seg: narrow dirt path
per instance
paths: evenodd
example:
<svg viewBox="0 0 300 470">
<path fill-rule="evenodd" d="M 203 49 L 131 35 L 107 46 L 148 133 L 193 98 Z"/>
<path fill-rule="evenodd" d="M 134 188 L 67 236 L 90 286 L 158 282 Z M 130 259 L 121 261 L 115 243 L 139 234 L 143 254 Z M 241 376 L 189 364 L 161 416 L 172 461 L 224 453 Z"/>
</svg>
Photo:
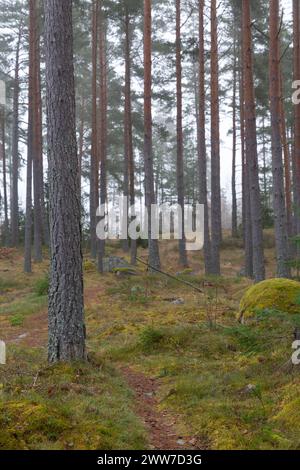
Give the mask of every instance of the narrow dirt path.
<svg viewBox="0 0 300 470">
<path fill-rule="evenodd" d="M 130 388 L 132 389 L 135 395 L 135 411 L 141 418 L 144 423 L 149 434 L 149 442 L 152 450 L 179 450 L 200 449 L 200 441 L 195 437 L 180 436 L 176 431 L 176 417 L 165 411 L 158 411 L 158 404 L 157 393 L 159 386 L 159 380 L 147 377 L 143 374 L 135 371 L 128 367 L 122 367 L 121 372 Z"/>
</svg>

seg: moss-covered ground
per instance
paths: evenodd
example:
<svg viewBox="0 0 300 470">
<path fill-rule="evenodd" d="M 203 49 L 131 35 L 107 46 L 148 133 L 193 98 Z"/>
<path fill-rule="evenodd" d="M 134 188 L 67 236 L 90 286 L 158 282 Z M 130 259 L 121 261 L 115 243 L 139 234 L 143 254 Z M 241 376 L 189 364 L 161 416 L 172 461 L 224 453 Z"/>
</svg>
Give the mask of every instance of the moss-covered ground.
<svg viewBox="0 0 300 470">
<path fill-rule="evenodd" d="M 22 274 L 22 256 L 15 251 L 13 259 L 0 259 L 0 339 L 7 340 L 8 356 L 7 365 L 0 368 L 0 449 L 134 449 L 149 448 L 149 436 L 142 420 L 136 413 L 134 392 L 130 390 L 122 371 L 127 367 L 159 380 L 158 408 L 176 415 L 176 432 L 180 435 L 188 434 L 212 449 L 300 449 L 300 373 L 286 367 L 292 353 L 293 331 L 300 324 L 300 310 L 292 315 L 276 309 L 266 309 L 256 312 L 255 318 L 243 325 L 237 322 L 240 300 L 252 281 L 236 276 L 243 264 L 243 253 L 231 239 L 225 239 L 222 254 L 223 278 L 207 279 L 203 276 L 201 254 L 193 253 L 190 260 L 191 270 L 178 276 L 201 288 L 203 295 L 181 283 L 158 274 L 147 274 L 143 265 L 138 265 L 138 276 L 108 274 L 100 276 L 88 256 L 85 262 L 85 288 L 89 362 L 84 364 L 48 366 L 46 360 L 47 300 L 44 287 L 48 261 L 34 267 L 34 272 L 30 277 Z M 163 242 L 161 246 L 163 268 L 174 275 L 179 269 L 177 265 L 177 245 L 173 242 Z M 268 276 L 274 275 L 274 249 L 270 246 L 266 249 Z M 118 247 L 110 246 L 109 251 L 121 255 Z M 146 260 L 147 251 L 140 249 L 139 256 Z"/>
</svg>

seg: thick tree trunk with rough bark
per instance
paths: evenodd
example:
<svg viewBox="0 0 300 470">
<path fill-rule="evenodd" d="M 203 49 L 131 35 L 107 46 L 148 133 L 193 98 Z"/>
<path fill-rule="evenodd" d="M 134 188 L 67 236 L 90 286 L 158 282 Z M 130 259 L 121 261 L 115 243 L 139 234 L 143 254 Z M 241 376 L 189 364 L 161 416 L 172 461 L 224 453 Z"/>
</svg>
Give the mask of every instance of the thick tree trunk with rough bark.
<svg viewBox="0 0 300 470">
<path fill-rule="evenodd" d="M 145 195 L 146 207 L 148 211 L 148 231 L 149 253 L 149 264 L 155 268 L 160 269 L 160 262 L 158 240 L 153 239 L 151 235 L 151 229 L 152 225 L 151 218 L 151 204 L 155 203 L 154 181 L 153 170 L 152 135 L 152 30 L 151 0 L 144 0 L 144 154 L 145 176 Z"/>
<path fill-rule="evenodd" d="M 277 276 L 286 278 L 290 276 L 288 239 L 286 210 L 285 203 L 284 178 L 282 156 L 280 100 L 281 102 L 280 75 L 280 67 L 279 62 L 280 58 L 279 39 L 279 0 L 270 0 L 270 11 L 269 34 L 270 38 L 269 71 L 270 102 L 271 120 L 272 159 L 273 187 L 273 201 L 276 247 L 277 269 Z"/>
<path fill-rule="evenodd" d="M 216 6 L 216 0 L 212 0 L 211 3 L 211 273 L 215 275 L 220 275 L 220 245 L 222 237 L 221 230 L 221 199 L 220 176 L 220 143 L 219 120 L 219 76 L 218 53 L 217 13 Z"/>
<path fill-rule="evenodd" d="M 181 49 L 181 0 L 176 0 L 176 89 L 177 111 L 177 182 L 178 204 L 181 209 L 182 215 L 182 219 L 180 222 L 179 232 L 181 236 L 179 240 L 179 262 L 182 267 L 187 267 L 188 263 L 186 249 L 186 243 L 184 225 L 184 157 L 183 133 L 182 122 L 182 72 Z"/>
<path fill-rule="evenodd" d="M 200 188 L 199 195 L 200 203 L 204 205 L 204 255 L 205 273 L 210 275 L 211 269 L 211 250 L 210 241 L 209 218 L 207 186 L 207 164 L 206 141 L 205 123 L 206 123 L 205 109 L 206 105 L 205 92 L 205 60 L 204 37 L 204 11 L 205 1 L 201 0 L 199 2 L 199 96 L 198 119 L 197 131 L 198 147 L 199 185 L 200 183 Z"/>
<path fill-rule="evenodd" d="M 256 121 L 253 70 L 252 44 L 250 0 L 242 0 L 243 22 L 243 26 L 244 72 L 244 90 L 245 112 L 245 136 L 246 158 L 246 164 L 248 171 L 249 181 L 250 204 L 253 252 L 253 274 L 256 282 L 262 281 L 265 277 L 264 253 L 263 242 L 262 213 L 259 182 L 258 167 Z"/>
<path fill-rule="evenodd" d="M 79 173 L 77 153 L 75 116 L 75 93 L 73 59 L 72 0 L 45 0 L 45 36 L 48 138 L 50 213 L 51 267 L 49 298 L 49 343 L 48 356 L 49 362 L 80 360 L 85 359 L 86 355 L 85 346 L 85 333 L 83 299 L 83 284 L 81 238 L 81 209 L 79 187 Z"/>
</svg>

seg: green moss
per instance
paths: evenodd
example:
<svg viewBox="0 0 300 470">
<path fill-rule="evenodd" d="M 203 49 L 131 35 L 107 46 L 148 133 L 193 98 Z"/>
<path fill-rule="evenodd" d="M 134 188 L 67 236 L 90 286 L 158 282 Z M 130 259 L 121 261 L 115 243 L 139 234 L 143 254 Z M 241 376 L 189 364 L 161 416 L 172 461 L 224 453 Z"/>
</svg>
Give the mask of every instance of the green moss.
<svg viewBox="0 0 300 470">
<path fill-rule="evenodd" d="M 54 410 L 42 404 L 27 401 L 19 402 L 14 401 L 4 403 L 0 405 L 0 427 L 6 429 L 3 437 L 0 433 L 0 449 L 26 449 L 30 448 L 31 442 L 36 442 L 38 438 L 41 441 L 46 440 L 55 441 L 61 436 L 63 432 L 69 428 L 66 418 Z"/>
<path fill-rule="evenodd" d="M 300 294 L 300 284 L 299 282 L 287 279 L 279 279 L 275 278 L 264 281 L 253 286 L 246 291 L 240 303 L 239 319 L 242 320 L 253 316 L 266 310 L 274 310 L 290 314 L 300 314 L 300 306 L 299 302 Z"/>
</svg>

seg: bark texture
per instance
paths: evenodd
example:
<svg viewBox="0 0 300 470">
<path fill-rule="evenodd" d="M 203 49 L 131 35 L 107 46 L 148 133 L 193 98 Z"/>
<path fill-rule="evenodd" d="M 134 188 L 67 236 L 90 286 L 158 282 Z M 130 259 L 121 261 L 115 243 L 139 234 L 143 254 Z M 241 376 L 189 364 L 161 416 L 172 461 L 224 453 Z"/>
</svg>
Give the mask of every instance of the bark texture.
<svg viewBox="0 0 300 470">
<path fill-rule="evenodd" d="M 44 0 L 45 14 L 45 33 L 47 105 L 50 214 L 51 267 L 49 301 L 49 341 L 48 356 L 49 362 L 80 360 L 85 358 L 85 334 L 83 300 L 83 287 L 81 237 L 81 218 L 79 186 L 79 171 L 77 154 L 75 112 L 75 95 L 73 57 L 72 0 Z"/>
</svg>

